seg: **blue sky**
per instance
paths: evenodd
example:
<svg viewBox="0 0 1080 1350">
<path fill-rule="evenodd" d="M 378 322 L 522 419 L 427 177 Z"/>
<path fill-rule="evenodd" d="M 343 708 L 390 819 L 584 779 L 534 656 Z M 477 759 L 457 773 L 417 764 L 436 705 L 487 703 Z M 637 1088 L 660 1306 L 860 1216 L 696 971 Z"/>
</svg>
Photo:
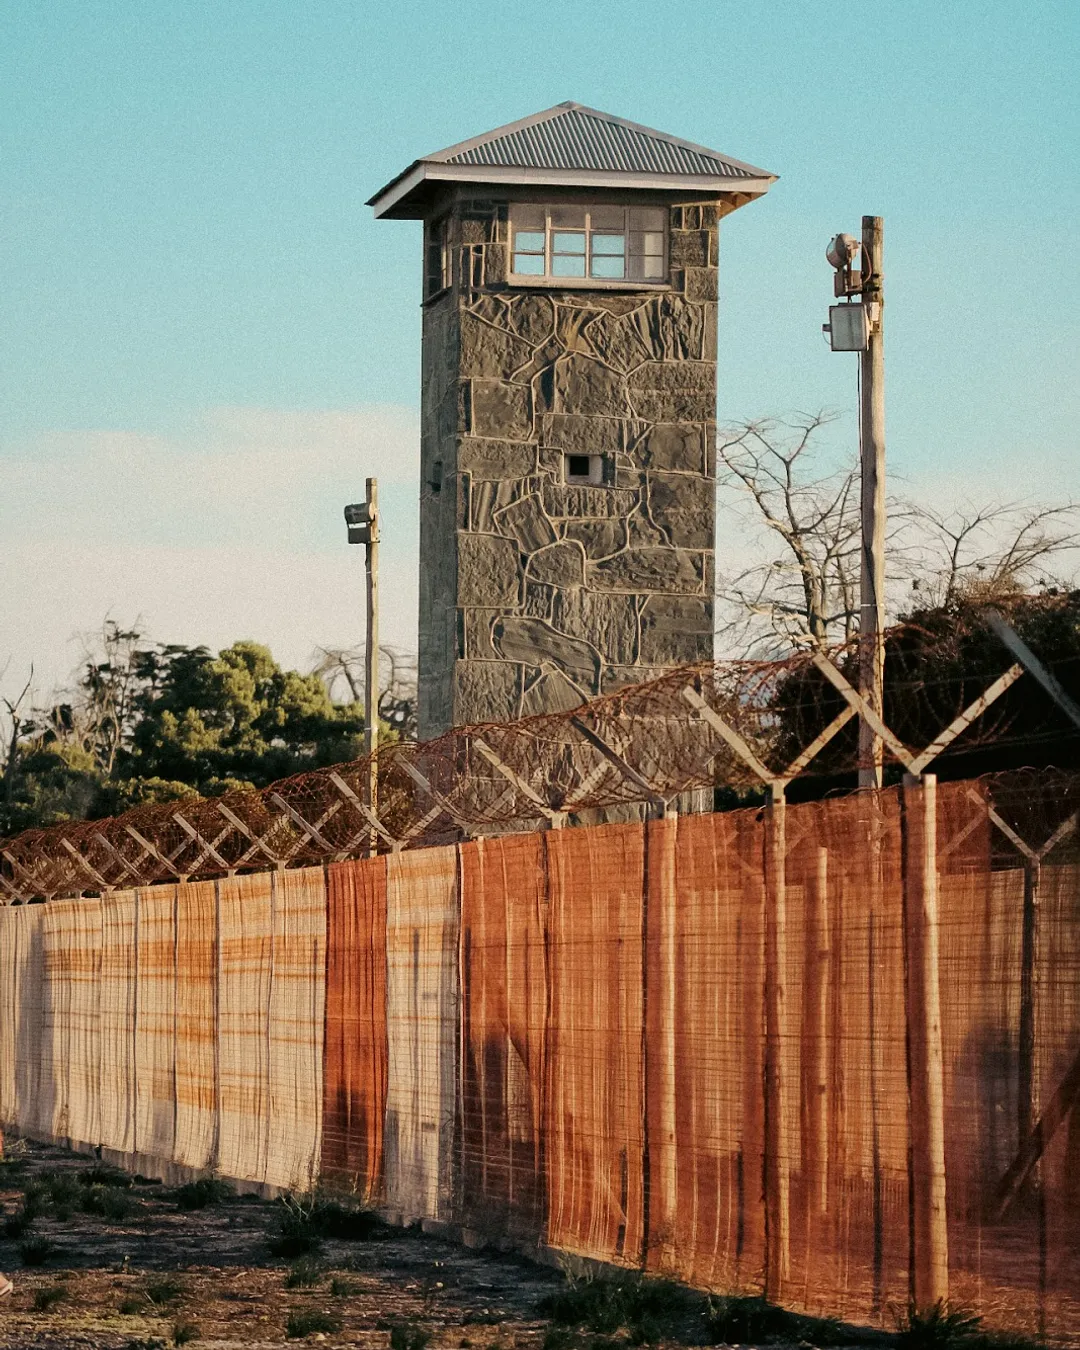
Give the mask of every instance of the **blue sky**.
<svg viewBox="0 0 1080 1350">
<path fill-rule="evenodd" d="M 824 243 L 871 212 L 886 218 L 889 466 L 922 494 L 1080 495 L 1078 420 L 1078 8 L 1074 3 L 976 4 L 696 3 L 393 3 L 23 0 L 0 19 L 0 544 L 0 664 L 12 682 L 36 656 L 39 684 L 63 678 L 80 654 L 72 635 L 96 627 L 107 610 L 126 621 L 141 614 L 156 638 L 217 643 L 253 635 L 301 665 L 316 643 L 358 640 L 358 557 L 343 546 L 340 507 L 377 471 L 386 503 L 389 636 L 414 646 L 416 417 L 419 362 L 419 226 L 372 221 L 364 199 L 418 155 L 569 98 L 702 142 L 782 175 L 770 195 L 727 220 L 722 233 L 720 419 L 829 406 L 851 412 L 855 397 L 854 358 L 830 354 L 819 333 L 832 286 Z M 837 455 L 853 451 L 856 428 L 850 415 L 833 432 Z"/>
</svg>

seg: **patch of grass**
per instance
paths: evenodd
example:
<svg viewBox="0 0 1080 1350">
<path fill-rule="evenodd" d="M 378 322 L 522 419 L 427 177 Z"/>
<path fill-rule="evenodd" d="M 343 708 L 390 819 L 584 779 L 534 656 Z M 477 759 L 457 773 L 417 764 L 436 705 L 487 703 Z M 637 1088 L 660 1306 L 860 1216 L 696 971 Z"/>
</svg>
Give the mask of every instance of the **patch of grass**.
<svg viewBox="0 0 1080 1350">
<path fill-rule="evenodd" d="M 13 1240 L 18 1240 L 24 1237 L 29 1231 L 41 1212 L 33 1207 L 29 1207 L 24 1203 L 19 1209 L 5 1218 L 3 1224 L 3 1233 L 6 1238 Z"/>
<path fill-rule="evenodd" d="M 392 1326 L 390 1332 L 390 1350 L 425 1350 L 431 1339 L 431 1333 L 426 1329 L 408 1321 L 401 1321 Z"/>
<path fill-rule="evenodd" d="M 881 1345 L 887 1338 L 884 1333 L 863 1331 L 846 1326 L 836 1319 L 802 1316 L 771 1303 L 759 1296 L 728 1295 L 711 1297 L 708 1302 L 706 1325 L 708 1338 L 713 1344 L 786 1342 L 806 1345 L 828 1350 L 832 1347 L 866 1344 Z"/>
<path fill-rule="evenodd" d="M 145 1298 L 156 1307 L 163 1307 L 178 1300 L 185 1293 L 185 1287 L 183 1283 L 175 1278 L 166 1276 L 160 1279 L 149 1282 L 144 1289 Z"/>
<path fill-rule="evenodd" d="M 62 1286 L 56 1285 L 42 1288 L 36 1291 L 32 1303 L 32 1309 L 36 1312 L 48 1312 L 59 1303 L 68 1297 L 68 1291 Z"/>
<path fill-rule="evenodd" d="M 652 1343 L 677 1324 L 685 1320 L 694 1302 L 694 1296 L 685 1288 L 669 1281 L 630 1275 L 598 1277 L 568 1275 L 566 1287 L 540 1301 L 538 1311 L 564 1327 L 582 1327 L 601 1335 L 610 1335 L 624 1328 L 629 1331 L 632 1344 Z M 547 1350 L 560 1350 L 554 1343 Z"/>
<path fill-rule="evenodd" d="M 127 1296 L 119 1305 L 118 1310 L 121 1315 L 128 1316 L 137 1315 L 145 1311 L 146 1307 L 146 1302 L 144 1298 L 137 1296 Z"/>
<path fill-rule="evenodd" d="M 270 1250 L 274 1256 L 292 1258 L 318 1251 L 323 1240 L 328 1238 L 343 1241 L 362 1241 L 371 1238 L 382 1225 L 377 1216 L 368 1211 L 349 1207 L 338 1202 L 315 1195 L 297 1197 L 283 1197 L 277 1218 L 278 1233 L 268 1241 Z"/>
<path fill-rule="evenodd" d="M 124 1188 L 130 1188 L 133 1183 L 133 1178 L 123 1170 L 110 1164 L 98 1162 L 92 1166 L 81 1171 L 78 1176 L 79 1182 L 86 1187 L 97 1185 Z"/>
<path fill-rule="evenodd" d="M 360 1291 L 360 1287 L 356 1282 L 340 1277 L 334 1277 L 331 1282 L 330 1291 L 334 1297 L 346 1298 L 354 1296 Z"/>
<path fill-rule="evenodd" d="M 983 1330 L 981 1317 L 961 1307 L 952 1306 L 940 1300 L 929 1308 L 919 1309 L 910 1305 L 897 1319 L 897 1334 L 895 1340 L 896 1350 L 1037 1350 L 1038 1343 L 1026 1337 Z"/>
<path fill-rule="evenodd" d="M 112 1222 L 121 1222 L 129 1218 L 139 1207 L 138 1203 L 126 1189 L 110 1185 L 95 1184 L 84 1187 L 81 1202 L 81 1209 L 86 1213 L 100 1216 Z"/>
<path fill-rule="evenodd" d="M 44 1266 L 58 1250 L 54 1243 L 42 1236 L 32 1236 L 21 1242 L 18 1247 L 19 1254 L 23 1266 L 36 1268 Z"/>
<path fill-rule="evenodd" d="M 196 1323 L 188 1322 L 179 1322 L 174 1325 L 172 1333 L 172 1341 L 175 1346 L 182 1346 L 200 1338 L 200 1330 Z"/>
<path fill-rule="evenodd" d="M 290 1313 L 286 1326 L 286 1336 L 290 1339 L 300 1339 L 315 1333 L 333 1333 L 339 1331 L 341 1327 L 340 1319 L 319 1311 L 296 1311 Z"/>
<path fill-rule="evenodd" d="M 173 1194 L 179 1210 L 187 1212 L 200 1210 L 223 1203 L 235 1196 L 235 1188 L 228 1183 L 215 1178 L 205 1178 L 180 1186 Z"/>
<path fill-rule="evenodd" d="M 70 1171 L 57 1170 L 39 1175 L 38 1182 L 51 1203 L 55 1206 L 70 1209 L 78 1203 L 81 1193 L 80 1183 Z"/>
<path fill-rule="evenodd" d="M 302 1257 L 293 1264 L 289 1271 L 285 1281 L 285 1287 L 289 1289 L 300 1288 L 310 1288 L 319 1284 L 324 1277 L 324 1265 L 316 1258 L 310 1255 Z"/>
</svg>

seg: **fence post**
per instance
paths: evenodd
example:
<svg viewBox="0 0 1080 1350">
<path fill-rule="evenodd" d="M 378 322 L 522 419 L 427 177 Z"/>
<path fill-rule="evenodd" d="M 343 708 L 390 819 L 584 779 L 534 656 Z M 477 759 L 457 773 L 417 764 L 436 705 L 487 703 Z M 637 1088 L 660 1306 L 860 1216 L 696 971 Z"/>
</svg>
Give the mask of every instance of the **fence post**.
<svg viewBox="0 0 1080 1350">
<path fill-rule="evenodd" d="M 938 958 L 938 909 L 936 851 L 936 775 L 907 776 L 903 788 L 903 894 L 906 962 L 905 981 L 909 1100 L 909 1169 L 911 1220 L 910 1289 L 914 1306 L 923 1310 L 948 1299 L 949 1286 L 944 1137 L 943 1055 Z"/>
<path fill-rule="evenodd" d="M 1018 1097 L 1018 1139 L 1023 1142 L 1030 1136 L 1040 1115 L 1040 1088 L 1037 1058 L 1039 1010 L 1038 985 L 1039 953 L 1039 902 L 1041 867 L 1039 858 L 1024 856 L 1024 880 L 1019 1030 Z"/>
<path fill-rule="evenodd" d="M 766 1240 L 765 1297 L 779 1302 L 789 1269 L 789 1163 L 785 1125 L 785 1086 L 787 1075 L 785 1062 L 786 884 L 786 803 L 783 782 L 774 782 L 769 789 L 769 801 L 765 814 L 765 1021 L 766 1025 L 764 1075 L 765 1101 L 764 1180 Z"/>
<path fill-rule="evenodd" d="M 648 1186 L 648 1222 L 645 1236 L 647 1267 L 664 1269 L 670 1267 L 674 1250 L 677 1212 L 676 1079 L 675 1047 L 677 971 L 676 966 L 676 852 L 678 817 L 672 813 L 645 822 L 646 876 L 645 1026 L 646 1036 L 645 1072 Z"/>
<path fill-rule="evenodd" d="M 803 1169 L 806 1185 L 808 1214 L 818 1219 L 826 1215 L 828 1198 L 828 1028 L 830 937 L 828 902 L 828 848 L 819 846 L 815 851 L 814 868 L 808 879 L 807 900 L 805 996 L 802 1069 L 803 1079 Z"/>
</svg>

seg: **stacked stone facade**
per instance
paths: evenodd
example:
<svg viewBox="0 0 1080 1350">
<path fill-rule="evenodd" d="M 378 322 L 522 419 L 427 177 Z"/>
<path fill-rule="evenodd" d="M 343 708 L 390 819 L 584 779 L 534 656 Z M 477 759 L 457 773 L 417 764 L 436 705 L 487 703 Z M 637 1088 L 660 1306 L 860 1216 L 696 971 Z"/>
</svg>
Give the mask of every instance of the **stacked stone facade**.
<svg viewBox="0 0 1080 1350">
<path fill-rule="evenodd" d="M 669 202 L 669 284 L 656 288 L 509 286 L 507 203 L 469 198 L 451 190 L 424 228 L 446 231 L 449 286 L 424 304 L 423 341 L 420 653 L 420 735 L 427 738 L 455 725 L 569 709 L 584 700 L 712 654 L 718 204 Z M 603 482 L 590 486 L 566 483 L 566 454 L 602 455 Z"/>
</svg>

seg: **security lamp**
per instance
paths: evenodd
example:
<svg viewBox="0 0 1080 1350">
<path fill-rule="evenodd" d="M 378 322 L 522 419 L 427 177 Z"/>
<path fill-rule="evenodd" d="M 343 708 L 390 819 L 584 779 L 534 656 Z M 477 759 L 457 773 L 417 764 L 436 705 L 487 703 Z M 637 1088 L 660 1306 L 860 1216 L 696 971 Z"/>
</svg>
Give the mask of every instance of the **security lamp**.
<svg viewBox="0 0 1080 1350">
<path fill-rule="evenodd" d="M 348 530 L 348 542 L 352 544 L 369 543 L 371 539 L 371 533 L 372 517 L 367 503 L 357 503 L 344 506 L 344 515 Z"/>
<path fill-rule="evenodd" d="M 860 303 L 829 306 L 829 323 L 823 326 L 823 330 L 829 337 L 831 351 L 854 351 L 859 352 L 867 350 L 870 326 L 867 306 Z"/>
<path fill-rule="evenodd" d="M 834 269 L 838 270 L 849 267 L 853 264 L 861 248 L 861 243 L 856 237 L 848 234 L 838 234 L 832 238 L 827 248 L 826 255 L 827 260 Z"/>
</svg>

